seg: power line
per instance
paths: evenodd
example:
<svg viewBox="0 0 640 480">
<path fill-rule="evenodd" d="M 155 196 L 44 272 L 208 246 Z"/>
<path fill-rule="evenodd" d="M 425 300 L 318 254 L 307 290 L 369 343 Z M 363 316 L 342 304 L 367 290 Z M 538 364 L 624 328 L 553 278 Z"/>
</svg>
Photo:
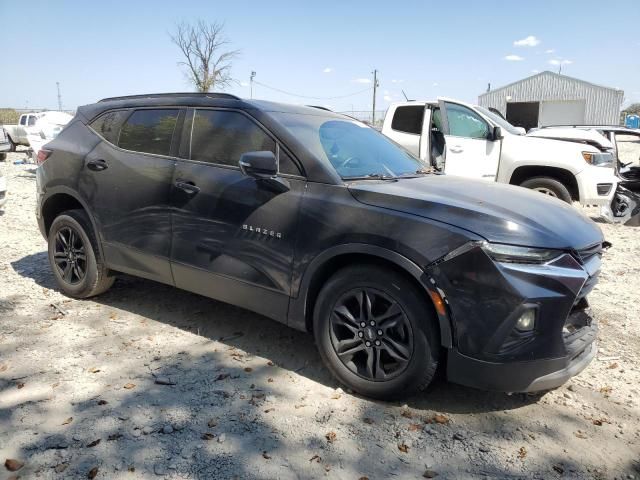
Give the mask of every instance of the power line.
<svg viewBox="0 0 640 480">
<path fill-rule="evenodd" d="M 368 87 L 365 89 L 359 91 L 344 95 L 328 97 L 321 97 L 309 96 L 301 95 L 293 93 L 264 84 L 253 79 L 253 83 L 272 90 L 291 96 L 302 98 L 318 100 L 329 100 L 345 98 L 357 95 L 369 91 L 374 87 Z"/>
</svg>

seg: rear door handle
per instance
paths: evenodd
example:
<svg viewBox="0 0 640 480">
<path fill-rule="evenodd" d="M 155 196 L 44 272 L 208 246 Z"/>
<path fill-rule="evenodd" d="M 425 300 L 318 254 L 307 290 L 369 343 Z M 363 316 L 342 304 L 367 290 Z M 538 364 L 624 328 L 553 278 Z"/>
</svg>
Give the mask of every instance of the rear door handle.
<svg viewBox="0 0 640 480">
<path fill-rule="evenodd" d="M 464 151 L 463 147 L 459 146 L 453 146 L 449 148 L 452 153 L 461 153 Z"/>
<path fill-rule="evenodd" d="M 180 189 L 187 193 L 191 195 L 194 195 L 200 192 L 200 188 L 196 186 L 193 182 L 189 181 L 180 180 L 176 180 L 174 184 L 176 188 Z"/>
<path fill-rule="evenodd" d="M 87 168 L 94 171 L 100 171 L 104 170 L 108 168 L 108 166 L 107 162 L 103 159 L 94 159 L 96 160 L 91 160 L 87 162 Z"/>
</svg>

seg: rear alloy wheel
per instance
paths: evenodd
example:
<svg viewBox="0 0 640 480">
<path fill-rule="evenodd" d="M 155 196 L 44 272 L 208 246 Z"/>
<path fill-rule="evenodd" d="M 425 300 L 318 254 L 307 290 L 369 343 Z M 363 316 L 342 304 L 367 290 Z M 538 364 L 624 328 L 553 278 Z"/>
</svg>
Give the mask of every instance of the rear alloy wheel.
<svg viewBox="0 0 640 480">
<path fill-rule="evenodd" d="M 438 364 L 439 338 L 431 307 L 428 303 L 426 292 L 420 290 L 401 272 L 372 265 L 360 265 L 342 269 L 330 278 L 320 292 L 314 308 L 314 334 L 322 359 L 338 380 L 356 392 L 375 398 L 390 399 L 408 395 L 427 387 L 434 375 Z"/>
<path fill-rule="evenodd" d="M 90 220 L 85 212 L 81 210 L 71 210 L 64 213 L 55 218 L 49 230 L 48 243 L 48 254 L 51 267 L 59 287 L 66 295 L 77 298 L 86 298 L 100 294 L 110 288 L 115 280 L 102 260 Z"/>
<path fill-rule="evenodd" d="M 528 188 L 538 192 L 558 199 L 570 204 L 572 203 L 572 198 L 570 192 L 564 184 L 554 178 L 548 177 L 535 177 L 525 181 L 520 184 L 521 187 Z"/>
</svg>

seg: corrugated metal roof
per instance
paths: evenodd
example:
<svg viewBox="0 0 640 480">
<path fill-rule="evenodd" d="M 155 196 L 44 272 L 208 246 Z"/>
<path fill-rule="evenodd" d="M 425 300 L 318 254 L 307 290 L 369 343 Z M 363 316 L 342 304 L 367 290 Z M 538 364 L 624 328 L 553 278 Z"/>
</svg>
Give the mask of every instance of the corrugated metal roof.
<svg viewBox="0 0 640 480">
<path fill-rule="evenodd" d="M 519 83 L 527 81 L 533 79 L 537 77 L 548 75 L 556 77 L 560 79 L 570 81 L 577 82 L 593 87 L 601 88 L 611 90 L 618 92 L 623 92 L 622 90 L 597 84 L 583 80 L 549 71 L 548 70 L 536 74 L 513 82 L 495 89 L 489 91 L 479 95 L 479 98 L 499 91 L 513 86 Z"/>
</svg>

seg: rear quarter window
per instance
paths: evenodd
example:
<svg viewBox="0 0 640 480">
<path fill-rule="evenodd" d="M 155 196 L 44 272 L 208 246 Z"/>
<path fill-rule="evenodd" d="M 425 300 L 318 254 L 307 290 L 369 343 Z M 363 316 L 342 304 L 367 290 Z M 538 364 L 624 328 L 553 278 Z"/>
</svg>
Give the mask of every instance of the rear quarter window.
<svg viewBox="0 0 640 480">
<path fill-rule="evenodd" d="M 110 143 L 117 145 L 120 130 L 124 122 L 131 112 L 126 110 L 120 110 L 105 113 L 101 115 L 96 119 L 90 123 L 90 127 Z"/>
</svg>

